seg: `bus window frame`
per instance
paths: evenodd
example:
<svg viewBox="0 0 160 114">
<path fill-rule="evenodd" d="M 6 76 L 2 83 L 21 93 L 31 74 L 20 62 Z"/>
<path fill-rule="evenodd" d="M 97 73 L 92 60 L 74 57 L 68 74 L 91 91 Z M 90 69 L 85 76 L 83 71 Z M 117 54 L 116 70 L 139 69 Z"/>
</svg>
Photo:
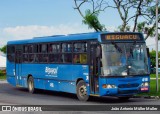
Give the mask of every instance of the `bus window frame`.
<svg viewBox="0 0 160 114">
<path fill-rule="evenodd" d="M 88 53 L 89 47 L 88 48 L 89 44 L 88 42 L 90 42 L 86 40 L 84 41 L 74 41 L 73 44 L 73 50 L 72 54 L 73 58 L 72 56 L 73 62 L 72 60 L 73 64 L 89 64 L 88 59 L 89 61 L 89 51 Z M 88 46 L 86 46 L 86 51 L 84 52 L 80 51 L 76 52 L 75 49 L 75 44 L 78 43 L 76 44 L 81 43 L 79 44 L 84 43 Z M 81 56 L 80 55 L 82 54 L 86 54 L 86 60 L 87 58 L 86 63 L 81 63 Z M 79 55 L 79 62 L 75 63 L 77 62 L 74 62 L 75 55 Z"/>
<path fill-rule="evenodd" d="M 16 51 L 16 46 L 15 45 L 7 45 L 7 61 L 11 62 L 11 63 L 15 63 L 15 51 Z M 9 52 L 9 48 L 13 46 L 14 47 L 14 52 L 13 53 Z M 12 57 L 13 60 L 11 61 L 11 60 L 9 60 L 9 56 L 14 56 Z M 8 53 L 9 52 L 9 53 Z"/>
<path fill-rule="evenodd" d="M 84 41 L 80 40 L 66 41 L 65 41 L 49 42 L 51 43 L 47 42 L 34 43 L 24 44 L 19 44 L 23 46 L 22 55 L 23 56 L 22 61 L 23 64 L 65 64 L 80 65 L 88 65 L 90 64 L 89 59 L 90 52 L 89 50 L 90 46 L 90 42 L 94 41 L 98 42 L 99 41 L 95 40 L 91 39 L 93 40 L 82 40 Z M 52 54 L 58 54 L 60 59 L 63 53 L 64 54 L 71 54 L 72 62 L 68 63 L 69 62 L 61 62 L 59 58 L 58 62 L 50 62 L 49 60 L 49 56 Z M 33 61 L 35 62 L 29 62 L 29 55 L 31 54 L 35 56 L 38 56 L 40 54 L 46 54 L 48 58 L 48 61 L 46 62 L 42 62 L 44 61 L 39 62 Z M 75 54 L 86 54 L 87 56 L 87 62 L 85 63 L 74 63 L 73 60 L 73 55 Z M 73 51 L 74 47 L 75 42 L 76 43 L 86 43 L 87 47 L 86 48 L 86 52 L 75 52 Z M 49 45 L 52 44 L 59 44 L 59 50 L 61 51 L 50 53 L 49 52 Z M 65 43 L 71 44 L 72 48 L 71 52 L 62 52 L 62 44 Z M 42 45 L 45 44 L 47 45 L 47 53 L 44 53 L 40 51 L 40 45 Z M 26 45 L 28 49 L 28 46 L 32 45 L 33 45 L 33 48 L 32 53 L 29 53 L 29 49 L 26 53 L 24 50 L 24 48 Z M 28 61 L 24 62 L 24 58 L 25 54 L 28 58 Z M 37 46 L 37 49 L 34 49 L 35 46 Z M 12 45 L 8 45 L 6 46 L 10 46 Z M 15 45 L 14 45 L 15 47 L 17 46 Z M 8 53 L 7 54 L 8 56 Z"/>
</svg>

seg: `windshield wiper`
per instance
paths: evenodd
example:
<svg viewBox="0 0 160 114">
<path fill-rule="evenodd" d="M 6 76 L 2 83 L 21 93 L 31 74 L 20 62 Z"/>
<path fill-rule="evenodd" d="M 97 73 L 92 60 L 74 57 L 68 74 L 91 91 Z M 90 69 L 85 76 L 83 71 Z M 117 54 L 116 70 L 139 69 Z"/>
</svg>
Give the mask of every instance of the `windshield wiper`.
<svg viewBox="0 0 160 114">
<path fill-rule="evenodd" d="M 122 51 L 120 47 L 114 42 L 111 43 L 115 46 L 114 47 L 118 50 L 118 52 L 122 53 Z"/>
</svg>

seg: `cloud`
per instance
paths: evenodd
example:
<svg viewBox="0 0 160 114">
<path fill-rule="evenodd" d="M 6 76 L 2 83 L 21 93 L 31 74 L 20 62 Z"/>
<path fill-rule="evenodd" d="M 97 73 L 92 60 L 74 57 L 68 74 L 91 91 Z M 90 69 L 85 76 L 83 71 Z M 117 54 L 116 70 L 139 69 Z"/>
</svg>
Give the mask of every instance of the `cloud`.
<svg viewBox="0 0 160 114">
<path fill-rule="evenodd" d="M 0 47 L 4 46 L 7 42 L 8 41 L 15 40 L 30 39 L 34 37 L 49 36 L 53 35 L 68 34 L 82 33 L 87 32 L 93 32 L 93 30 L 89 29 L 88 29 L 86 25 L 74 24 L 60 24 L 62 25 L 52 26 L 46 26 L 34 25 L 22 26 L 8 27 L 4 28 L 0 28 Z M 154 38 L 148 38 L 146 42 L 148 46 L 154 45 L 152 47 L 154 46 L 155 42 Z M 117 28 L 113 26 L 110 26 L 106 27 L 108 31 L 114 32 Z"/>
<path fill-rule="evenodd" d="M 0 39 L 4 39 L 0 42 L 0 46 L 4 45 L 8 42 L 6 41 L 15 40 L 30 39 L 34 37 L 46 36 L 57 35 L 63 34 L 61 35 L 68 34 L 73 34 L 77 33 L 90 32 L 94 30 L 88 30 L 86 26 L 81 25 L 77 24 L 60 24 L 62 25 L 52 26 L 46 26 L 34 25 L 22 26 L 10 27 L 4 28 L 0 30 L 1 34 L 0 35 Z"/>
<path fill-rule="evenodd" d="M 66 34 L 77 33 L 84 32 L 88 32 L 88 31 L 86 28 L 85 30 L 80 27 L 77 25 L 67 25 L 51 26 L 41 26 L 35 25 L 31 25 L 29 26 L 20 26 L 12 27 L 4 28 L 3 32 L 11 36 L 13 36 L 13 38 L 20 39 L 29 38 L 41 36 L 55 35 Z"/>
</svg>

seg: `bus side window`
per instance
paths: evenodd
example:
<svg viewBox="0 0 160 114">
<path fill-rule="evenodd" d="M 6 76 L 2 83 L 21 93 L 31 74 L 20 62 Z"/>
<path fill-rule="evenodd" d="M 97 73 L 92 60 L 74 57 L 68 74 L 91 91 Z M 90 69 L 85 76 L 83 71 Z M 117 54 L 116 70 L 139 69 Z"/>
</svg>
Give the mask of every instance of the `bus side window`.
<svg viewBox="0 0 160 114">
<path fill-rule="evenodd" d="M 62 43 L 62 54 L 60 56 L 60 62 L 65 63 L 72 63 L 72 43 Z"/>
<path fill-rule="evenodd" d="M 75 63 L 86 64 L 87 62 L 87 54 L 83 53 L 79 54 L 80 53 L 75 53 L 73 57 L 73 63 Z"/>
<path fill-rule="evenodd" d="M 34 61 L 35 63 L 39 62 L 38 55 L 36 55 L 38 54 L 34 55 Z"/>
<path fill-rule="evenodd" d="M 67 52 L 66 45 L 66 43 L 63 43 L 62 46 L 62 52 Z"/>
<path fill-rule="evenodd" d="M 65 63 L 72 63 L 72 54 L 70 53 L 66 53 L 68 54 L 62 54 L 62 62 Z"/>
<path fill-rule="evenodd" d="M 10 62 L 14 62 L 15 60 L 15 46 L 7 46 L 7 58 L 9 61 Z"/>
<path fill-rule="evenodd" d="M 55 53 L 60 52 L 60 45 L 58 44 L 50 44 L 48 48 L 48 52 L 51 53 Z"/>
<path fill-rule="evenodd" d="M 52 53 L 52 44 L 49 44 L 48 51 L 50 53 Z"/>
<path fill-rule="evenodd" d="M 23 48 L 23 53 L 28 53 L 28 46 L 26 44 Z"/>
<path fill-rule="evenodd" d="M 47 53 L 48 49 L 47 51 L 47 44 L 39 44 L 39 52 L 42 53 Z"/>
<path fill-rule="evenodd" d="M 86 64 L 87 62 L 87 52 L 86 54 L 87 50 L 87 42 L 76 42 L 72 45 L 74 46 L 73 51 L 74 55 L 73 53 L 73 63 Z"/>
<path fill-rule="evenodd" d="M 23 62 L 26 63 L 28 62 L 28 55 L 27 54 L 23 54 Z"/>
<path fill-rule="evenodd" d="M 38 45 L 36 43 L 33 47 L 33 53 L 38 53 Z"/>
<path fill-rule="evenodd" d="M 87 54 L 80 54 L 80 63 L 82 64 L 86 64 L 87 62 Z"/>
<path fill-rule="evenodd" d="M 81 43 L 75 43 L 74 46 L 74 52 L 80 52 L 81 48 Z"/>
<path fill-rule="evenodd" d="M 73 63 L 80 63 L 80 59 L 79 54 L 74 54 L 73 59 Z"/>
<path fill-rule="evenodd" d="M 43 62 L 46 63 L 49 61 L 48 58 L 48 54 L 43 54 Z"/>
<path fill-rule="evenodd" d="M 67 44 L 67 52 L 72 52 L 72 44 Z"/>
<path fill-rule="evenodd" d="M 28 51 L 29 53 L 33 53 L 33 45 L 29 45 L 28 47 Z"/>
<path fill-rule="evenodd" d="M 39 62 L 43 62 L 43 55 L 42 54 L 38 54 L 37 57 Z"/>
<path fill-rule="evenodd" d="M 87 43 L 85 42 L 78 42 L 80 43 L 75 43 L 74 46 L 74 52 L 87 52 Z"/>
<path fill-rule="evenodd" d="M 52 43 L 54 44 L 49 44 L 48 49 L 49 54 L 48 58 L 48 62 L 54 63 L 58 63 L 60 59 L 59 56 L 59 52 L 61 52 L 60 48 L 60 44 L 58 43 Z M 46 54 L 46 56 L 47 56 L 47 55 Z"/>
<path fill-rule="evenodd" d="M 87 43 L 82 43 L 82 50 L 83 52 L 87 52 Z"/>
<path fill-rule="evenodd" d="M 34 54 L 29 54 L 29 62 L 32 63 L 34 62 Z"/>
<path fill-rule="evenodd" d="M 54 63 L 58 63 L 59 61 L 59 54 L 50 54 L 49 57 L 49 62 Z"/>
<path fill-rule="evenodd" d="M 70 43 L 63 43 L 62 46 L 62 52 L 72 52 L 72 44 Z"/>
</svg>

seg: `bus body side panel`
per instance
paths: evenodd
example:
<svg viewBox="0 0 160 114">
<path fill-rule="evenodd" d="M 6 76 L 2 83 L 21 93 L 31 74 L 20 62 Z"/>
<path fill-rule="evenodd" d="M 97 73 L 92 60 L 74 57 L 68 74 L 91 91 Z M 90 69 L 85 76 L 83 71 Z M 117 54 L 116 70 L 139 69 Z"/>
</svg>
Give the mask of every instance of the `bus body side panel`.
<svg viewBox="0 0 160 114">
<path fill-rule="evenodd" d="M 27 88 L 28 86 L 27 81 L 27 77 L 21 76 L 21 78 L 20 82 L 21 86 Z"/>
<path fill-rule="evenodd" d="M 45 89 L 44 84 L 44 80 L 45 82 L 44 78 L 45 78 L 43 75 L 45 71 L 45 66 L 44 68 L 45 64 L 22 64 L 22 76 L 24 80 L 25 78 L 25 81 L 22 81 L 25 83 L 23 85 L 27 86 L 27 79 L 29 75 L 33 77 L 34 79 L 34 84 L 35 88 L 41 89 Z"/>
<path fill-rule="evenodd" d="M 58 78 L 57 82 L 58 80 L 58 89 L 59 87 L 58 91 L 67 92 L 71 93 L 75 93 L 75 82 L 72 78 L 73 73 L 72 70 L 73 72 L 73 67 L 75 67 L 71 64 L 67 64 L 65 65 L 63 64 L 59 64 L 57 68 L 57 73 L 58 75 L 57 80 Z"/>
<path fill-rule="evenodd" d="M 86 85 L 87 89 L 88 96 L 90 94 L 89 81 L 89 66 L 87 65 L 73 65 L 72 72 L 73 73 L 72 78 L 73 76 L 72 80 L 74 80 L 75 84 L 74 88 L 75 86 L 75 94 L 76 92 L 76 81 L 79 79 L 81 79 L 86 83 L 87 87 Z"/>
<path fill-rule="evenodd" d="M 15 72 L 15 64 L 8 61 L 7 62 L 7 70 L 6 68 L 7 72 L 7 79 L 8 83 L 9 83 L 14 86 L 16 86 Z"/>
<path fill-rule="evenodd" d="M 23 82 L 23 86 L 24 84 L 26 88 L 27 86 L 27 78 L 30 74 L 34 79 L 34 84 L 35 88 L 42 89 L 47 89 L 45 88 L 49 86 L 46 84 L 51 83 L 47 81 L 49 80 L 50 82 L 50 79 L 53 80 L 53 77 L 55 80 L 55 77 L 54 77 L 50 74 L 47 74 L 46 71 L 46 66 L 48 69 L 47 73 L 48 71 L 48 73 L 50 72 L 51 74 L 51 70 L 53 69 L 49 69 L 51 67 L 48 67 L 48 64 L 22 64 L 22 75 L 24 80 Z M 53 91 L 55 87 L 56 89 L 56 85 L 58 84 L 53 84 L 55 85 L 53 89 Z"/>
<path fill-rule="evenodd" d="M 21 83 L 23 87 L 27 87 L 27 77 L 28 75 L 32 75 L 34 79 L 34 82 L 35 88 L 42 89 L 58 91 L 73 93 L 76 93 L 76 82 L 78 78 L 84 79 L 83 80 L 86 82 L 87 86 L 89 82 L 89 70 L 87 65 L 76 65 L 68 64 L 70 65 L 56 64 L 22 64 L 22 78 Z M 88 93 L 89 95 L 89 86 L 88 86 L 87 87 Z"/>
<path fill-rule="evenodd" d="M 27 77 L 28 75 L 32 75 L 34 79 L 34 82 L 35 88 L 42 89 L 50 90 L 67 92 L 72 93 L 76 93 L 76 82 L 78 78 L 82 78 L 87 84 L 89 80 L 88 74 L 89 74 L 88 66 L 86 65 L 74 65 L 70 64 L 66 65 L 60 64 L 22 64 L 22 78 L 21 83 L 23 87 L 27 87 Z"/>
</svg>

